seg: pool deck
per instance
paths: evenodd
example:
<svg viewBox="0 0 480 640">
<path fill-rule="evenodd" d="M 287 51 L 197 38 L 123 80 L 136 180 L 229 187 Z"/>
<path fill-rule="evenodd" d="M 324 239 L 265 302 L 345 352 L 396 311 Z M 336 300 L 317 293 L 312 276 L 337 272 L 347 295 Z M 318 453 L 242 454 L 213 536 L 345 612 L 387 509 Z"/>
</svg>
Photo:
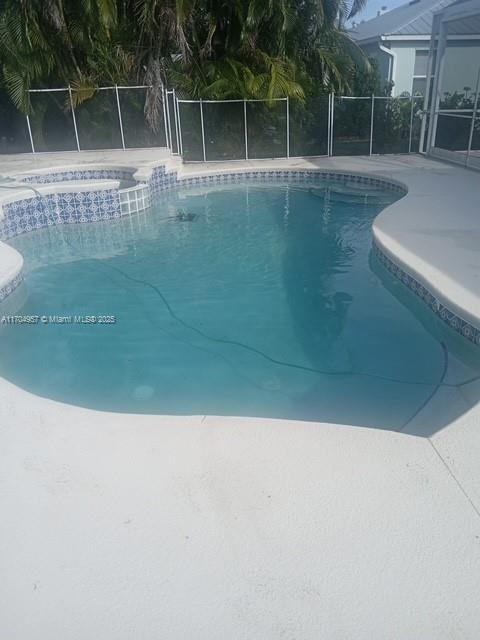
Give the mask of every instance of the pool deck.
<svg viewBox="0 0 480 640">
<path fill-rule="evenodd" d="M 0 500 L 2 519 L 0 538 L 0 625 L 3 637 L 16 640 L 83 640 L 96 637 L 108 640 L 264 640 L 269 639 L 337 640 L 477 640 L 480 636 L 479 592 L 480 570 L 480 382 L 441 388 L 404 433 L 345 425 L 212 416 L 136 416 L 92 411 L 43 399 L 0 379 Z M 245 167 L 315 167 L 375 174 L 407 183 L 410 194 L 378 216 L 375 230 L 384 246 L 435 283 L 456 305 L 479 317 L 480 174 L 415 155 L 230 163 L 232 171 Z M 49 167 L 96 162 L 146 166 L 155 159 L 155 150 L 144 152 L 94 152 L 0 158 L 0 174 L 31 170 L 30 162 Z M 182 175 L 225 170 L 225 165 L 179 165 Z M 468 366 L 453 362 L 446 381 L 461 368 L 468 379 Z"/>
</svg>

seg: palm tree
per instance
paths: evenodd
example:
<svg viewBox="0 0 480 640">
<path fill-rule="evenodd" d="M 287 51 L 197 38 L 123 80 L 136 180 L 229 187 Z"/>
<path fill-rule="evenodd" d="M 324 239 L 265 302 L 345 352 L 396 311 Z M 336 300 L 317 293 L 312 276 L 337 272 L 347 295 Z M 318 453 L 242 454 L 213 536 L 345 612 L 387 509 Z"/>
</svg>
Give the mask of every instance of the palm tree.
<svg viewBox="0 0 480 640">
<path fill-rule="evenodd" d="M 285 96 L 302 99 L 305 95 L 327 90 L 348 91 L 352 84 L 356 69 L 367 64 L 360 51 L 343 29 L 345 18 L 360 9 L 367 0 L 354 0 L 350 6 L 345 0 L 4 0 L 0 13 L 1 81 L 16 106 L 28 113 L 31 109 L 28 89 L 72 85 L 76 103 L 89 99 L 100 84 L 140 82 L 153 86 L 147 96 L 146 112 L 151 122 L 155 122 L 159 112 L 161 83 L 169 83 L 191 97 L 228 98 L 272 98 Z"/>
</svg>

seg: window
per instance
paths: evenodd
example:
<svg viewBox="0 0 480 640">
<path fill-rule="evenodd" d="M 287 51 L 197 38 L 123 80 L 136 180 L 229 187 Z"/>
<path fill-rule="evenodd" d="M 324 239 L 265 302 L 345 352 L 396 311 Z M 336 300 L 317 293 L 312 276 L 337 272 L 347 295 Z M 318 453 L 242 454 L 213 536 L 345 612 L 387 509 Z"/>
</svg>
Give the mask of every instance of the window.
<svg viewBox="0 0 480 640">
<path fill-rule="evenodd" d="M 415 50 L 414 77 L 421 76 L 426 76 L 427 71 L 428 55 L 429 52 L 426 50 Z"/>
<path fill-rule="evenodd" d="M 413 79 L 412 90 L 412 94 L 414 97 L 419 96 L 425 96 L 426 90 L 426 78 L 415 78 Z"/>
</svg>

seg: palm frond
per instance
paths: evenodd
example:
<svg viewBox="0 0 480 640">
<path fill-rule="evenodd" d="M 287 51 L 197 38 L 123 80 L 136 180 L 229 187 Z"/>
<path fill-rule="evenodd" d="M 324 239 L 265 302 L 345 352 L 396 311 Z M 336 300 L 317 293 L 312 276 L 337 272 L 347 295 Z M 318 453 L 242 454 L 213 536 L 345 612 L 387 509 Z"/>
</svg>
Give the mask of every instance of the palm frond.
<svg viewBox="0 0 480 640">
<path fill-rule="evenodd" d="M 73 108 L 76 108 L 93 97 L 96 93 L 96 89 L 91 79 L 87 77 L 83 77 L 76 79 L 71 82 L 72 94 L 72 100 Z"/>
</svg>

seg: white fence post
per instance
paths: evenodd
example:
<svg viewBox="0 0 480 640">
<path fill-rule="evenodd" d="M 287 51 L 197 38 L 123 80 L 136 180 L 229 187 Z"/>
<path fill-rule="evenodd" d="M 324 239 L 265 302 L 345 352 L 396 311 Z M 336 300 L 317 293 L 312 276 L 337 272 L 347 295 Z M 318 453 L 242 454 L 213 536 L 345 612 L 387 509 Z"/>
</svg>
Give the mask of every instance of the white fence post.
<svg viewBox="0 0 480 640">
<path fill-rule="evenodd" d="M 327 122 L 327 156 L 330 156 L 330 141 L 331 119 L 331 95 L 329 92 L 328 97 L 328 101 Z"/>
<path fill-rule="evenodd" d="M 202 139 L 203 157 L 203 161 L 206 162 L 206 157 L 205 136 L 204 126 L 203 107 L 203 103 L 201 98 L 200 101 L 200 111 L 201 127 Z"/>
<path fill-rule="evenodd" d="M 77 147 L 77 151 L 81 151 L 80 146 L 78 132 L 75 113 L 73 102 L 71 85 L 68 86 L 70 105 L 71 107 L 72 117 L 74 128 Z"/>
<path fill-rule="evenodd" d="M 181 141 L 181 137 L 180 124 L 179 122 L 180 118 L 180 113 L 178 100 L 176 97 L 176 93 L 174 88 L 172 93 L 174 108 L 174 112 L 175 128 L 177 139 L 177 149 L 180 154 L 183 153 L 183 145 Z"/>
<path fill-rule="evenodd" d="M 243 102 L 244 110 L 244 123 L 245 145 L 245 159 L 247 160 L 249 159 L 248 154 L 248 140 L 247 119 L 247 102 L 244 98 Z"/>
<path fill-rule="evenodd" d="M 333 157 L 334 135 L 334 104 L 335 96 L 334 92 L 331 92 L 331 116 L 330 137 L 330 146 L 329 155 Z"/>
<path fill-rule="evenodd" d="M 169 92 L 167 89 L 165 93 L 166 99 L 166 109 L 168 126 L 168 130 L 170 142 L 170 149 L 171 153 L 174 153 L 173 148 L 173 142 L 171 124 L 170 109 L 169 100 L 168 95 L 169 97 Z M 177 153 L 178 151 L 178 138 L 176 138 L 176 139 Z M 172 94 L 172 99 L 175 110 L 175 105 L 173 97 L 173 92 L 171 92 Z"/>
<path fill-rule="evenodd" d="M 117 105 L 118 114 L 120 131 L 121 135 L 122 145 L 123 150 L 125 150 L 125 144 L 123 126 L 121 111 L 119 96 L 118 87 L 119 86 L 115 85 L 115 89 Z"/>
<path fill-rule="evenodd" d="M 161 86 L 162 88 L 162 98 L 163 112 L 163 116 L 165 135 L 166 145 L 170 150 L 171 152 L 171 141 L 169 138 L 169 133 L 167 128 L 166 105 L 166 97 L 165 88 L 163 84 L 163 82 Z"/>
<path fill-rule="evenodd" d="M 373 136 L 374 116 L 374 94 L 372 94 L 371 99 L 371 112 L 370 133 L 370 140 L 369 153 L 370 157 L 372 155 L 373 143 Z"/>
<path fill-rule="evenodd" d="M 35 151 L 32 133 L 31 129 L 30 120 L 28 115 L 26 115 L 27 126 L 29 134 L 30 141 L 32 152 L 33 153 L 35 153 Z"/>
<path fill-rule="evenodd" d="M 183 156 L 183 145 L 181 127 L 180 109 L 178 99 L 177 100 L 174 93 L 174 109 L 176 122 L 177 138 L 177 147 L 179 151 L 179 154 Z"/>
<path fill-rule="evenodd" d="M 286 155 L 287 159 L 290 158 L 290 126 L 289 119 L 290 115 L 289 104 L 289 98 L 287 95 L 286 102 Z"/>
</svg>

